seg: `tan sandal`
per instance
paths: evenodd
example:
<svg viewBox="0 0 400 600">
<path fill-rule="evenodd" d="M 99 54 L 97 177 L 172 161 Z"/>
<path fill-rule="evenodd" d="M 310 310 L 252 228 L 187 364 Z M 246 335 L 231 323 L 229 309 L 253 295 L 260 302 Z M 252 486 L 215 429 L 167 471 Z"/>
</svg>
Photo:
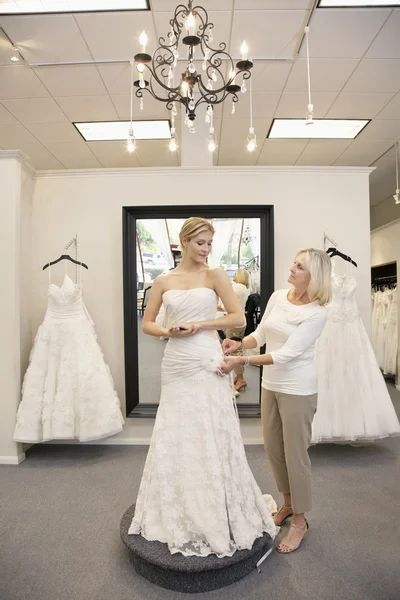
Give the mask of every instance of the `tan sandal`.
<svg viewBox="0 0 400 600">
<path fill-rule="evenodd" d="M 282 505 L 280 509 L 278 511 L 274 516 L 274 522 L 276 526 L 280 526 L 289 518 L 293 515 L 293 511 L 291 506 L 288 506 Z M 290 510 L 289 514 L 288 514 L 281 520 L 277 522 L 276 518 L 280 515 L 281 511 L 282 512 L 286 510 Z"/>
<path fill-rule="evenodd" d="M 305 523 L 301 525 L 297 525 L 292 523 L 291 524 L 288 534 L 285 536 L 276 549 L 278 553 L 284 554 L 288 554 L 293 552 L 297 550 L 300 546 L 309 527 L 307 520 L 305 520 Z M 290 544 L 291 539 L 295 530 L 303 530 L 304 534 L 300 541 L 299 541 L 297 545 Z M 289 549 L 287 550 L 282 550 L 283 546 Z"/>
</svg>

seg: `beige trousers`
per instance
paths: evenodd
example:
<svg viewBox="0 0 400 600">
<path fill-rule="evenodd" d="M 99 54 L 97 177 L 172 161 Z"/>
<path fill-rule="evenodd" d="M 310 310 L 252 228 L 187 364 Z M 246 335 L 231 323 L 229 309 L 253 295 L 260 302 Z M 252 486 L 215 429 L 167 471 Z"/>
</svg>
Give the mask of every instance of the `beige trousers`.
<svg viewBox="0 0 400 600">
<path fill-rule="evenodd" d="M 246 326 L 242 327 L 229 329 L 226 330 L 226 334 L 227 338 L 231 338 L 233 336 L 238 336 L 243 337 L 246 329 Z M 239 365 L 234 368 L 235 375 L 242 375 L 243 377 L 244 371 L 245 369 L 243 365 Z M 232 356 L 242 356 L 243 354 L 241 350 L 232 353 Z"/>
<path fill-rule="evenodd" d="M 269 391 L 262 387 L 261 407 L 264 443 L 265 449 L 272 468 L 278 489 L 282 493 L 291 495 L 293 511 L 298 514 L 309 511 L 312 505 L 311 492 L 311 463 L 308 452 L 311 439 L 312 427 L 312 422 L 317 406 L 317 394 L 309 395 L 293 395 Z"/>
</svg>

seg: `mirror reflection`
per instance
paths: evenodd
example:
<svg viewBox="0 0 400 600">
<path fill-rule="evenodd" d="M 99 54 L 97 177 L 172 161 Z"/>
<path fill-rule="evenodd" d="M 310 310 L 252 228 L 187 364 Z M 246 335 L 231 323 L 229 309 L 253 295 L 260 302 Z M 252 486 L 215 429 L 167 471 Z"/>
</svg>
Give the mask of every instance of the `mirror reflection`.
<svg viewBox="0 0 400 600">
<path fill-rule="evenodd" d="M 179 232 L 185 219 L 174 219 L 137 219 L 136 224 L 137 262 L 136 266 L 137 296 L 139 387 L 139 403 L 158 404 L 161 392 L 161 364 L 168 337 L 157 338 L 142 333 L 142 318 L 146 307 L 153 282 L 157 276 L 173 269 L 180 263 L 181 251 L 179 244 Z M 233 330 L 219 330 L 218 334 L 221 342 L 226 337 L 249 335 L 257 327 L 260 317 L 260 219 L 256 218 L 211 219 L 215 230 L 212 248 L 208 261 L 209 266 L 223 268 L 232 282 L 233 289 L 241 304 L 246 317 L 246 327 Z M 236 402 L 241 405 L 260 403 L 260 367 L 252 366 L 244 370 L 239 368 L 235 374 Z M 166 327 L 164 310 L 162 306 L 155 322 L 162 327 Z M 216 318 L 224 316 L 224 307 L 219 300 L 216 314 Z"/>
</svg>

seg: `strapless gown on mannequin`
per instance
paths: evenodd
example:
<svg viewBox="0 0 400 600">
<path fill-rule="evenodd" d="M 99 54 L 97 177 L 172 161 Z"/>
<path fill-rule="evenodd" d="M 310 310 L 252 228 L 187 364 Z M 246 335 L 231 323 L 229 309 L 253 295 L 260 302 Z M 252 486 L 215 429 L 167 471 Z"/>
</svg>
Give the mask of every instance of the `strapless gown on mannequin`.
<svg viewBox="0 0 400 600">
<path fill-rule="evenodd" d="M 400 435 L 400 426 L 385 382 L 369 339 L 359 313 L 355 298 L 356 280 L 352 274 L 343 275 L 333 274 L 332 280 L 333 296 L 331 303 L 327 306 L 328 314 L 328 321 L 317 343 L 318 397 L 318 406 L 313 423 L 312 443 L 370 441 L 395 435 Z"/>
<path fill-rule="evenodd" d="M 251 548 L 256 538 L 267 532 L 275 538 L 276 530 L 270 511 L 248 465 L 241 436 L 239 422 L 235 412 L 229 378 L 218 376 L 216 370 L 224 358 L 216 331 L 204 331 L 187 338 L 171 338 L 166 347 L 162 365 L 162 392 L 153 433 L 136 504 L 136 510 L 129 533 L 139 534 L 151 541 L 157 540 L 168 544 L 171 553 L 179 552 L 186 556 L 204 556 L 214 553 L 220 557 L 230 556 L 237 550 Z M 182 322 L 215 319 L 218 298 L 211 288 L 197 288 L 188 290 L 170 290 L 164 293 L 163 300 L 168 326 Z"/>
<path fill-rule="evenodd" d="M 21 402 L 19 406 L 14 437 L 15 441 L 32 443 L 47 441 L 53 439 L 69 439 L 76 438 L 83 442 L 108 437 L 121 431 L 124 422 L 110 372 L 105 362 L 100 348 L 97 342 L 94 327 L 83 301 L 81 284 L 75 284 L 66 273 L 62 287 L 49 284 L 47 311 L 43 322 L 39 328 L 31 353 L 29 366 L 24 378 Z"/>
</svg>

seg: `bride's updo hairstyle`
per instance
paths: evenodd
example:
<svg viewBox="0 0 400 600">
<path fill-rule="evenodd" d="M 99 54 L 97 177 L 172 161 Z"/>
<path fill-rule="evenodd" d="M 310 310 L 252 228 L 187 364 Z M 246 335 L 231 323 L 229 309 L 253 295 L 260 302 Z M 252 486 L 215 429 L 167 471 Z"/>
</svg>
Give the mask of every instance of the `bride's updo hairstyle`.
<svg viewBox="0 0 400 600">
<path fill-rule="evenodd" d="M 330 302 L 332 294 L 331 284 L 332 266 L 331 260 L 328 254 L 322 250 L 311 248 L 304 249 L 300 249 L 296 255 L 296 259 L 300 254 L 304 254 L 306 267 L 310 273 L 310 282 L 307 290 L 310 301 L 318 301 L 320 305 L 324 306 Z"/>
<path fill-rule="evenodd" d="M 183 254 L 185 250 L 184 246 L 183 241 L 189 241 L 197 236 L 204 231 L 209 231 L 213 235 L 215 234 L 215 230 L 211 222 L 204 218 L 200 217 L 189 217 L 184 223 L 180 231 L 179 236 L 182 252 Z"/>
</svg>

